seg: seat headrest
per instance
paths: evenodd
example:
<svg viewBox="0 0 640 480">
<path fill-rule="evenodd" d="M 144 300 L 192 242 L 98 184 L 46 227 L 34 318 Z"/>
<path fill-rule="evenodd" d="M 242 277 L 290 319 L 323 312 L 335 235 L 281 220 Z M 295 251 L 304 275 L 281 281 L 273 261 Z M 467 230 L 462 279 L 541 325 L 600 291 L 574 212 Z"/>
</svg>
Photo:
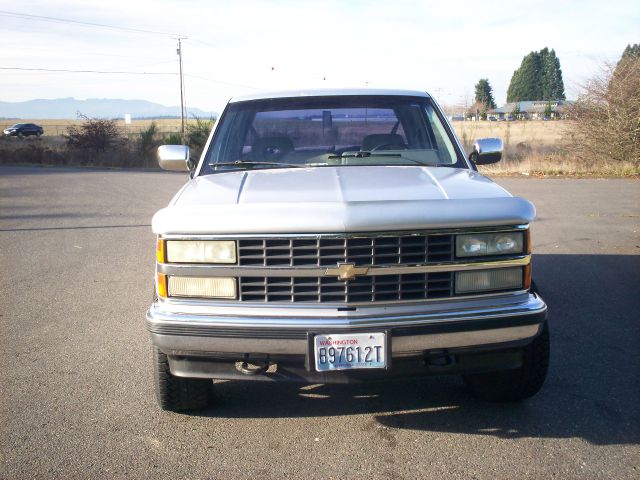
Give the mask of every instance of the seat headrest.
<svg viewBox="0 0 640 480">
<path fill-rule="evenodd" d="M 363 137 L 362 143 L 361 150 L 368 151 L 376 147 L 384 145 L 394 145 L 403 146 L 405 145 L 404 140 L 402 136 L 398 134 L 373 134 Z"/>
<path fill-rule="evenodd" d="M 254 161 L 272 161 L 280 158 L 295 149 L 293 143 L 288 137 L 280 136 L 272 136 L 259 138 L 252 144 L 251 156 Z"/>
</svg>

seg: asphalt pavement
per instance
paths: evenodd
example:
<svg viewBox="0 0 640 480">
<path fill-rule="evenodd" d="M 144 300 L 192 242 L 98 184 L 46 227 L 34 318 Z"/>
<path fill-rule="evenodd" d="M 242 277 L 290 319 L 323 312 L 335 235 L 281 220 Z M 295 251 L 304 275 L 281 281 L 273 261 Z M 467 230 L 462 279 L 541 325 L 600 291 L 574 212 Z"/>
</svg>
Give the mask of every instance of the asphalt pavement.
<svg viewBox="0 0 640 480">
<path fill-rule="evenodd" d="M 520 404 L 494 404 L 475 400 L 457 377 L 440 377 L 365 386 L 299 386 L 218 381 L 213 407 L 191 415 L 167 413 L 157 408 L 152 385 L 150 342 L 143 325 L 144 313 L 151 299 L 154 263 L 154 237 L 149 226 L 152 214 L 167 203 L 186 179 L 186 175 L 157 172 L 1 167 L 0 182 L 0 478 L 395 478 L 640 478 L 640 181 L 624 179 L 558 179 L 502 178 L 497 181 L 513 193 L 534 201 L 539 215 L 532 229 L 534 241 L 534 277 L 550 309 L 552 357 L 548 380 L 540 394 Z"/>
</svg>

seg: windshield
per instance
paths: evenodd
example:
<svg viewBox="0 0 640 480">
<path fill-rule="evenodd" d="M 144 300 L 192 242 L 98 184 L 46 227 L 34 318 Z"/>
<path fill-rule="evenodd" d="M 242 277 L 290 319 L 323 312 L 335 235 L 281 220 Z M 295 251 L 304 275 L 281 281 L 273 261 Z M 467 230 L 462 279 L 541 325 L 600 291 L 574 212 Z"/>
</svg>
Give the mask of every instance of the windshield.
<svg viewBox="0 0 640 480">
<path fill-rule="evenodd" d="M 212 143 L 207 153 L 201 175 L 237 169 L 283 168 L 314 166 L 395 165 L 413 165 L 467 167 L 454 146 L 450 134 L 428 98 L 396 96 L 332 96 L 273 99 L 230 103 L 221 119 Z"/>
</svg>

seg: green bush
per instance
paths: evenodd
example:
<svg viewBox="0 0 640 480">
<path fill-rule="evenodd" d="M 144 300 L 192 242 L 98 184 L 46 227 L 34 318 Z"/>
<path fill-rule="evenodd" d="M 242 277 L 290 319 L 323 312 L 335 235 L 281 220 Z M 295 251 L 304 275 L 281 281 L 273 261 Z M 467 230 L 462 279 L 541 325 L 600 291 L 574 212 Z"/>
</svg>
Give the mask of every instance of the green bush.
<svg viewBox="0 0 640 480">
<path fill-rule="evenodd" d="M 164 137 L 162 141 L 163 144 L 170 145 L 181 145 L 182 143 L 182 137 L 180 133 L 170 133 L 170 134 Z"/>
<path fill-rule="evenodd" d="M 194 117 L 195 122 L 188 122 L 186 130 L 187 143 L 191 150 L 191 154 L 192 158 L 198 158 L 202 152 L 203 148 L 214 125 L 215 119 L 211 118 L 206 120 L 196 117 Z"/>
<path fill-rule="evenodd" d="M 160 138 L 158 138 L 158 131 L 156 122 L 152 122 L 146 129 L 141 131 L 138 140 L 138 147 L 142 160 L 142 166 L 155 166 L 156 162 L 156 151 L 158 146 L 162 143 Z"/>
</svg>

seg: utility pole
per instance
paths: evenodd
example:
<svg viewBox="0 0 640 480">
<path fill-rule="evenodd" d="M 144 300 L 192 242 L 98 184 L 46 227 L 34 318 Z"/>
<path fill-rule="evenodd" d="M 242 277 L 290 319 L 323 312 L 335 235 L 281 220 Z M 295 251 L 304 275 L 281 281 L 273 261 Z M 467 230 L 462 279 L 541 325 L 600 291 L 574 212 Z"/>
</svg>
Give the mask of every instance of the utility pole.
<svg viewBox="0 0 640 480">
<path fill-rule="evenodd" d="M 181 42 L 182 37 L 178 37 L 178 45 L 177 52 L 179 59 L 179 65 L 180 87 L 181 115 L 181 133 L 182 143 L 185 144 L 185 117 L 184 94 L 183 71 L 182 59 Z"/>
</svg>

